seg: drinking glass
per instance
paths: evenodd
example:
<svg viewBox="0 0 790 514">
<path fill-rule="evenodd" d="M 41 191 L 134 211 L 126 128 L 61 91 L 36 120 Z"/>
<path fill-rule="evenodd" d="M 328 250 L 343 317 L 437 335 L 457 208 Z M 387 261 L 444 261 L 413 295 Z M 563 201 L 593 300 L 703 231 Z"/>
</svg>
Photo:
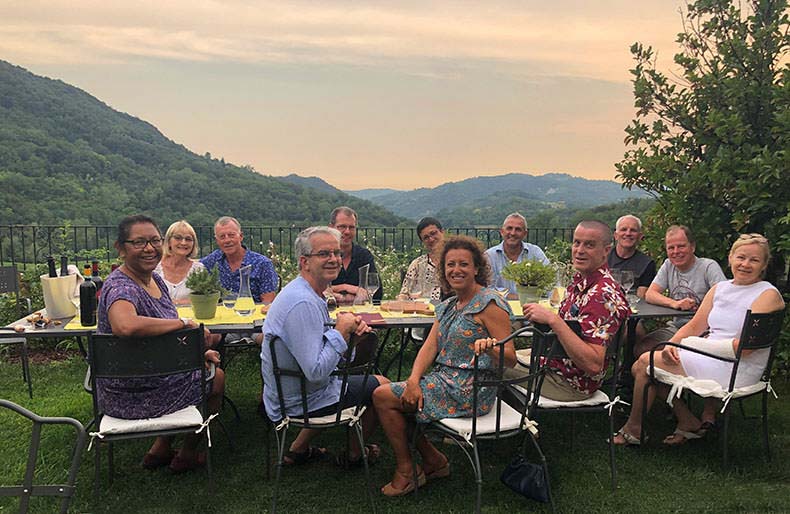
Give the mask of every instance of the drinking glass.
<svg viewBox="0 0 790 514">
<path fill-rule="evenodd" d="M 233 309 L 237 299 L 237 295 L 234 291 L 229 291 L 222 296 L 222 300 L 223 306 L 229 309 Z"/>
<path fill-rule="evenodd" d="M 566 288 L 560 285 L 555 285 L 552 289 L 549 294 L 549 301 L 550 305 L 554 308 L 558 308 L 565 296 L 566 292 Z"/>
<path fill-rule="evenodd" d="M 380 287 L 380 282 L 378 273 L 369 272 L 367 275 L 367 281 L 365 285 L 366 290 L 372 306 L 373 304 L 373 295 L 377 292 Z"/>
<path fill-rule="evenodd" d="M 633 271 L 625 270 L 621 270 L 621 284 L 625 292 L 628 293 L 630 292 L 634 285 L 635 280 Z"/>
<path fill-rule="evenodd" d="M 410 290 L 408 295 L 410 300 L 415 301 L 419 300 L 422 296 L 422 290 L 418 289 Z"/>
</svg>

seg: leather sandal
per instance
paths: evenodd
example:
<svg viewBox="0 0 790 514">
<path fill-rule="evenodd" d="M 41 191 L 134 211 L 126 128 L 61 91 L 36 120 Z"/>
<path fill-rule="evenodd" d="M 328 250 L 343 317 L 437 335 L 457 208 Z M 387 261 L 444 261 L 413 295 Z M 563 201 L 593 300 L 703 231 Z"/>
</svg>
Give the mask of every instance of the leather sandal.
<svg viewBox="0 0 790 514">
<path fill-rule="evenodd" d="M 175 474 L 179 474 L 194 470 L 206 466 L 206 455 L 203 451 L 195 454 L 195 458 L 187 460 L 181 457 L 180 453 L 175 456 L 170 463 L 169 466 L 170 471 Z"/>
<path fill-rule="evenodd" d="M 283 465 L 303 465 L 324 460 L 328 454 L 327 448 L 309 446 L 307 450 L 304 452 L 299 453 L 291 451 L 286 451 L 283 455 Z"/>
<path fill-rule="evenodd" d="M 408 477 L 410 482 L 402 489 L 395 488 L 391 482 L 388 483 L 381 488 L 381 492 L 386 496 L 391 497 L 400 497 L 412 493 L 416 489 L 412 474 L 410 473 Z M 419 468 L 417 478 L 417 486 L 421 487 L 425 485 L 427 481 L 425 473 Z M 399 472 L 395 473 L 405 476 Z"/>
<path fill-rule="evenodd" d="M 157 469 L 169 465 L 177 453 L 171 449 L 167 455 L 163 455 L 147 452 L 144 456 L 142 462 L 142 466 L 144 469 L 151 470 Z"/>
<path fill-rule="evenodd" d="M 445 458 L 445 464 L 441 467 L 431 472 L 425 474 L 426 480 L 429 481 L 449 477 L 450 475 L 450 466 L 449 459 Z"/>
<path fill-rule="evenodd" d="M 614 442 L 615 445 L 624 446 L 641 446 L 641 440 L 637 437 L 632 435 L 625 431 L 625 427 L 623 427 L 611 436 L 613 437 L 621 436 L 625 442 L 621 443 Z"/>
</svg>

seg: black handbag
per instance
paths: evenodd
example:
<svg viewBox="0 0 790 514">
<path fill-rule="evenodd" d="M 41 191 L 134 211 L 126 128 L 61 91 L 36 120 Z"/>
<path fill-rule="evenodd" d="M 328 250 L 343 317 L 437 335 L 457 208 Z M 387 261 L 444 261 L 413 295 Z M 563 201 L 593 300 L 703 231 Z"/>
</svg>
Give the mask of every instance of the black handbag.
<svg viewBox="0 0 790 514">
<path fill-rule="evenodd" d="M 504 484 L 514 491 L 528 498 L 538 501 L 546 503 L 550 502 L 549 491 L 549 486 L 544 467 L 540 465 L 528 462 L 524 457 L 519 455 L 510 462 L 503 471 L 500 478 Z"/>
</svg>

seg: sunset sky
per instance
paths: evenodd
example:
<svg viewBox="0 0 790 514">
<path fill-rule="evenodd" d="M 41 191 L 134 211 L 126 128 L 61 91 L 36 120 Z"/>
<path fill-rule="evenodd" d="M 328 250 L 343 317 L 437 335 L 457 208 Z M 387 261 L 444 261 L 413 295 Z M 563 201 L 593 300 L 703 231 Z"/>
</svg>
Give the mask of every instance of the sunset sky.
<svg viewBox="0 0 790 514">
<path fill-rule="evenodd" d="M 674 39 L 682 27 L 679 0 L 628 0 L 403 1 L 394 2 L 206 0 L 128 1 L 3 1 L 0 29 L 0 58 L 39 74 L 78 86 L 116 109 L 153 123 L 168 137 L 200 154 L 207 152 L 239 165 L 249 164 L 263 174 L 317 176 L 342 189 L 429 187 L 474 176 L 519 172 L 538 174 L 558 171 L 596 179 L 614 179 L 614 163 L 623 158 L 623 130 L 634 113 L 630 79 L 630 45 L 636 40 L 659 49 L 659 69 L 673 70 Z"/>
</svg>

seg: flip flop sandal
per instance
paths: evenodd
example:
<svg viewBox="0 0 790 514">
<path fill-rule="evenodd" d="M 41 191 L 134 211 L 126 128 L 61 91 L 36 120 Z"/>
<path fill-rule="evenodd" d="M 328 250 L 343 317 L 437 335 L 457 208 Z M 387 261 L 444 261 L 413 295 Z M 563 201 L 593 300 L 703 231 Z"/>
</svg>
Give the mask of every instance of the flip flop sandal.
<svg viewBox="0 0 790 514">
<path fill-rule="evenodd" d="M 381 488 L 381 492 L 386 496 L 391 497 L 400 497 L 411 493 L 416 489 L 413 477 L 410 476 L 409 484 L 402 489 L 395 488 L 391 482 L 388 483 Z M 425 485 L 427 481 L 425 473 L 420 469 L 417 476 L 417 484 L 420 488 Z"/>
<path fill-rule="evenodd" d="M 706 429 L 702 428 L 699 429 L 695 432 L 686 431 L 676 428 L 672 434 L 666 437 L 663 441 L 663 443 L 669 446 L 676 446 L 684 444 L 690 440 L 700 439 L 703 438 L 707 431 Z M 680 441 L 675 437 L 680 436 Z"/>
<path fill-rule="evenodd" d="M 637 437 L 625 432 L 624 427 L 623 427 L 615 433 L 612 437 L 621 436 L 625 442 L 625 444 L 621 444 L 618 446 L 641 446 L 641 440 Z M 609 442 L 609 439 L 606 440 Z M 613 443 L 617 445 L 619 444 Z"/>
<path fill-rule="evenodd" d="M 322 461 L 327 457 L 328 453 L 327 449 L 325 448 L 310 446 L 305 452 L 297 453 L 289 450 L 284 453 L 283 458 L 283 465 L 303 465 L 314 462 Z"/>
<path fill-rule="evenodd" d="M 361 456 L 356 459 L 349 459 L 347 452 L 339 453 L 335 458 L 335 464 L 340 467 L 347 470 L 360 468 L 363 467 L 363 460 Z M 364 450 L 367 456 L 368 464 L 370 466 L 375 464 L 379 460 L 381 453 L 380 447 L 376 444 L 365 444 Z"/>
</svg>

